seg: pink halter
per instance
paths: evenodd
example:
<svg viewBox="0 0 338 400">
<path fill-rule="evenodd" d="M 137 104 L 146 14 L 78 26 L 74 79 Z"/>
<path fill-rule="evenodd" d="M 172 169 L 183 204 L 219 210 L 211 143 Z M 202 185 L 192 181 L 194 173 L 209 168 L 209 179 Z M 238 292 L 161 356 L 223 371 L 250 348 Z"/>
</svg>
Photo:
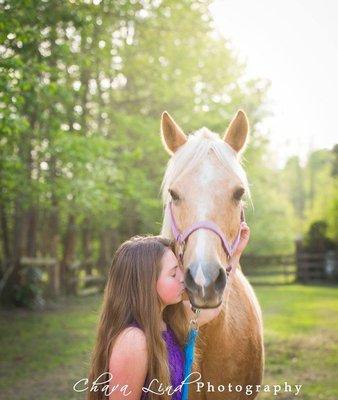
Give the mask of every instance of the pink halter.
<svg viewBox="0 0 338 400">
<path fill-rule="evenodd" d="M 224 250 L 230 259 L 234 253 L 239 243 L 242 227 L 245 220 L 244 210 L 241 204 L 241 220 L 239 229 L 238 233 L 233 242 L 230 245 L 222 231 L 216 223 L 207 220 L 198 222 L 195 223 L 182 232 L 178 228 L 173 212 L 172 207 L 172 201 L 170 200 L 167 204 L 167 210 L 169 210 L 169 215 L 171 223 L 171 227 L 173 235 L 176 241 L 179 245 L 179 256 L 181 261 L 183 261 L 183 253 L 186 242 L 190 235 L 195 231 L 199 229 L 207 229 L 212 231 L 220 237 L 222 244 Z M 230 264 L 226 271 L 230 272 L 232 268 Z"/>
</svg>

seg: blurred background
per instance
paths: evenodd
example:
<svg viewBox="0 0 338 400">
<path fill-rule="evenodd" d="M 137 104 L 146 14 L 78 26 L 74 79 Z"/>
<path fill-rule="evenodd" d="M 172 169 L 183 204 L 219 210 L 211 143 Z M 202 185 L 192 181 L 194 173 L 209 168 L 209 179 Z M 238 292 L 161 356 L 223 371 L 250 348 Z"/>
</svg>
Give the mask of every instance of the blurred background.
<svg viewBox="0 0 338 400">
<path fill-rule="evenodd" d="M 304 385 L 299 398 L 332 400 L 338 398 L 338 388 L 333 375 L 338 366 L 337 285 L 338 198 L 337 191 L 338 160 L 337 127 L 335 123 L 338 58 L 338 30 L 334 17 L 338 7 L 334 1 L 298 1 L 116 0 L 24 0 L 0 0 L 0 29 L 0 186 L 1 245 L 0 249 L 1 345 L 0 388 L 6 399 L 75 399 L 84 397 L 73 392 L 72 385 L 86 375 L 107 271 L 114 251 L 122 241 L 135 234 L 159 233 L 162 220 L 162 207 L 159 190 L 168 157 L 162 146 L 159 133 L 161 113 L 166 109 L 188 134 L 203 126 L 222 134 L 239 108 L 246 112 L 251 125 L 250 141 L 243 158 L 252 193 L 253 208 L 249 203 L 245 214 L 251 230 L 250 242 L 242 259 L 242 267 L 255 289 L 262 306 L 265 321 L 267 361 L 265 380 L 267 384 L 278 384 L 288 381 Z M 292 398 L 291 393 L 279 394 L 282 399 Z"/>
</svg>

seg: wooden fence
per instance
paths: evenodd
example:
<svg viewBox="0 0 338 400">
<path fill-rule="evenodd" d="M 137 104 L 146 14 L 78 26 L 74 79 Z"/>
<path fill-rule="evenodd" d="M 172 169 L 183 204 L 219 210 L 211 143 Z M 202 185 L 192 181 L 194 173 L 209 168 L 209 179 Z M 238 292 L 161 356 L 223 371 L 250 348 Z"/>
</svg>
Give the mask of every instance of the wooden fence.
<svg viewBox="0 0 338 400">
<path fill-rule="evenodd" d="M 240 264 L 245 275 L 252 284 L 257 285 L 271 285 L 290 284 L 296 281 L 296 260 L 294 254 L 282 255 L 260 255 L 262 256 L 248 254 L 241 257 Z"/>
<path fill-rule="evenodd" d="M 66 266 L 60 264 L 57 259 L 49 258 L 35 258 L 23 257 L 20 259 L 21 271 L 24 277 L 26 270 L 30 267 L 38 267 L 42 272 L 42 283 L 44 286 L 45 297 L 56 296 L 63 294 L 73 294 L 81 296 L 84 296 L 98 292 L 102 290 L 106 281 L 106 277 L 102 275 L 102 273 L 94 268 L 89 268 L 92 273 L 87 275 L 88 266 L 93 267 L 93 260 L 76 261 Z M 61 273 L 62 268 L 65 270 Z"/>
<path fill-rule="evenodd" d="M 283 255 L 269 255 L 265 256 L 243 255 L 241 259 L 241 264 L 243 272 L 248 278 L 250 282 L 257 285 L 264 284 L 268 285 L 289 284 L 294 282 L 305 283 L 330 283 L 334 284 L 338 282 L 338 251 L 330 251 L 318 253 L 311 253 L 297 250 L 295 254 Z"/>
<path fill-rule="evenodd" d="M 106 271 L 100 271 L 94 268 L 91 260 L 76 261 L 71 264 L 66 266 L 66 270 L 62 271 L 63 266 L 56 260 L 52 258 L 33 258 L 23 257 L 20 261 L 22 274 L 25 274 L 25 270 L 30 267 L 38 267 L 42 272 L 43 279 L 41 283 L 44 285 L 44 297 L 57 296 L 60 294 L 72 294 L 84 296 L 96 293 L 103 290 L 106 280 Z M 241 266 L 244 273 L 252 284 L 257 285 L 272 285 L 289 284 L 295 281 L 297 276 L 296 269 L 295 255 L 289 255 L 256 256 L 252 255 L 243 255 L 241 259 Z M 89 269 L 92 274 L 87 274 Z"/>
<path fill-rule="evenodd" d="M 338 282 L 338 251 L 330 251 L 318 253 L 312 253 L 300 251 L 297 251 L 296 257 L 297 263 L 297 281 L 304 283 L 315 283 L 320 282 L 333 283 Z"/>
<path fill-rule="evenodd" d="M 240 262 L 243 272 L 253 285 L 273 285 L 290 284 L 295 282 L 306 283 L 315 283 L 319 282 L 332 283 L 338 282 L 338 251 L 333 251 L 322 253 L 307 253 L 298 249 L 295 254 L 281 255 L 269 255 L 261 256 L 246 254 L 242 256 Z M 91 260 L 76 261 L 68 265 L 64 265 L 58 261 L 52 258 L 34 258 L 22 257 L 20 261 L 20 270 L 24 277 L 29 268 L 35 267 L 41 272 L 42 278 L 41 283 L 44 289 L 44 297 L 57 296 L 60 294 L 72 294 L 84 296 L 102 291 L 105 285 L 107 272 L 96 268 Z"/>
</svg>

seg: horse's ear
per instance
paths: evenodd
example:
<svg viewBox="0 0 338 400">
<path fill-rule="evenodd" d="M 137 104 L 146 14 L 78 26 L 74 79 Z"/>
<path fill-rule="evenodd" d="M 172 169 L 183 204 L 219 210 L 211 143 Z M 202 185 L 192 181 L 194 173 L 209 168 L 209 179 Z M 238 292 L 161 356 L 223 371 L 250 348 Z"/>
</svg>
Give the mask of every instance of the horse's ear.
<svg viewBox="0 0 338 400">
<path fill-rule="evenodd" d="M 180 128 L 166 111 L 164 111 L 161 118 L 161 130 L 162 140 L 165 148 L 168 153 L 171 154 L 175 153 L 179 147 L 186 143 L 187 139 L 186 135 L 184 133 L 181 128 Z"/>
<path fill-rule="evenodd" d="M 231 122 L 225 134 L 223 140 L 227 143 L 237 152 L 243 151 L 246 143 L 249 131 L 249 125 L 248 120 L 243 110 L 239 110 L 236 115 Z"/>
</svg>

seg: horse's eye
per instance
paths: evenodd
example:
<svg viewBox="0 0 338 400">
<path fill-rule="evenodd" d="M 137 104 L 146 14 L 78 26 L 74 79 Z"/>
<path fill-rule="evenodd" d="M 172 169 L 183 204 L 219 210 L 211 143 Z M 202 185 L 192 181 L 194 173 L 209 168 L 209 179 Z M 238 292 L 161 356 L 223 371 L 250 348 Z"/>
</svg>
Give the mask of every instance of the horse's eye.
<svg viewBox="0 0 338 400">
<path fill-rule="evenodd" d="M 241 187 L 242 188 L 239 188 L 234 191 L 233 198 L 237 201 L 241 200 L 242 197 L 245 192 L 245 189 Z"/>
<path fill-rule="evenodd" d="M 179 196 L 174 190 L 170 189 L 169 188 L 169 192 L 173 200 L 175 201 L 179 200 Z"/>
</svg>

